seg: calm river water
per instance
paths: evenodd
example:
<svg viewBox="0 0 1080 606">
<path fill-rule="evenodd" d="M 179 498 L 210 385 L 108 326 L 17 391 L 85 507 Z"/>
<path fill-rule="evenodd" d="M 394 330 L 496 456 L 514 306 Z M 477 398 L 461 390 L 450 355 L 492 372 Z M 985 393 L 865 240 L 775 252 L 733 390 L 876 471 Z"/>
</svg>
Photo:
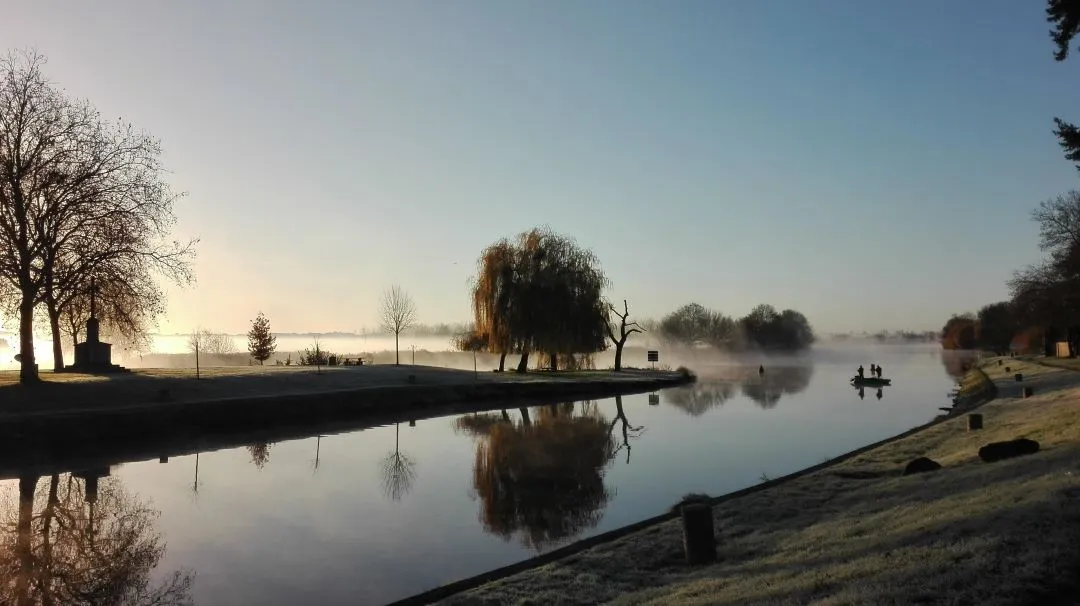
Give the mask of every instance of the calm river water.
<svg viewBox="0 0 1080 606">
<path fill-rule="evenodd" d="M 763 378 L 754 366 L 698 364 L 698 385 L 615 399 L 439 418 L 363 431 L 174 458 L 121 464 L 99 479 L 93 504 L 86 501 L 87 479 L 69 474 L 42 477 L 32 484 L 11 479 L 0 484 L 0 603 L 13 603 L 17 594 L 50 595 L 54 603 L 95 603 L 123 591 L 122 603 L 142 603 L 165 591 L 164 604 L 186 596 L 198 604 L 382 604 L 663 512 L 687 492 L 723 494 L 802 468 L 930 420 L 947 401 L 953 382 L 936 345 L 899 345 L 878 347 L 822 346 L 799 365 L 769 365 Z M 856 366 L 880 363 L 895 385 L 859 395 L 847 382 Z"/>
</svg>

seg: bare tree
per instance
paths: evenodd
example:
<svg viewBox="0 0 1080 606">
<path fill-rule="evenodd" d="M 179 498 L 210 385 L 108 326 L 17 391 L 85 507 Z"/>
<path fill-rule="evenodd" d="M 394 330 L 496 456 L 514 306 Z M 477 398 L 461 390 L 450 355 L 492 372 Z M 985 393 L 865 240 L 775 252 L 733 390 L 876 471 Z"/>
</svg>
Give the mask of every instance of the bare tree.
<svg viewBox="0 0 1080 606">
<path fill-rule="evenodd" d="M 45 303 L 50 320 L 58 364 L 62 364 L 60 318 L 66 304 L 83 289 L 91 276 L 109 266 L 126 277 L 157 273 L 184 282 L 190 279 L 190 262 L 195 241 L 184 244 L 170 241 L 173 195 L 162 179 L 159 142 L 126 124 L 107 125 L 90 103 L 72 101 L 47 81 L 43 73 L 44 58 L 34 52 L 12 53 L 0 61 L 0 251 L 0 276 L 17 292 L 21 358 L 21 381 L 32 382 L 38 379 L 32 340 L 35 305 Z"/>
<path fill-rule="evenodd" d="M 414 324 L 416 317 L 415 306 L 410 296 L 399 286 L 395 285 L 383 294 L 380 311 L 380 325 L 385 331 L 393 333 L 395 337 L 395 365 L 400 365 L 399 348 L 399 337 L 402 332 L 408 329 Z"/>
<path fill-rule="evenodd" d="M 108 338 L 114 345 L 127 350 L 141 352 L 148 351 L 152 344 L 150 333 L 155 326 L 157 317 L 165 312 L 166 302 L 164 294 L 152 277 L 144 272 L 139 274 L 103 271 L 98 274 L 94 284 L 97 288 L 95 313 L 100 323 L 102 338 Z M 89 283 L 83 287 L 73 288 L 57 306 L 59 310 L 58 327 L 62 336 L 68 338 L 73 345 L 79 342 L 90 314 Z M 54 334 L 54 359 L 59 370 L 63 361 L 57 354 L 58 344 Z M 52 322 L 47 305 L 44 315 L 46 321 Z"/>
<path fill-rule="evenodd" d="M 628 322 L 629 313 L 627 301 L 624 298 L 624 312 L 620 314 L 615 306 L 609 303 L 608 306 L 612 314 L 619 318 L 618 332 L 616 333 L 615 327 L 613 323 L 609 321 L 606 325 L 608 337 L 615 346 L 614 371 L 621 371 L 622 367 L 622 356 L 624 345 L 631 334 L 643 332 L 644 329 L 636 322 Z"/>
<path fill-rule="evenodd" d="M 209 354 L 224 355 L 236 352 L 236 345 L 232 338 L 227 334 L 214 332 L 208 329 L 198 329 L 189 336 L 188 345 L 190 351 L 195 352 Z"/>
</svg>

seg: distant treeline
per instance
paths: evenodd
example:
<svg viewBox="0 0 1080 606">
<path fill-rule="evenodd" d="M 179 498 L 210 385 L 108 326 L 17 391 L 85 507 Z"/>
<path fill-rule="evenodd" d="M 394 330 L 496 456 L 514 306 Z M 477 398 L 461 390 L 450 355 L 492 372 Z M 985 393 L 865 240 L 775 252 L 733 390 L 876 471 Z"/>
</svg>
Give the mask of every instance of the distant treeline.
<svg viewBox="0 0 1080 606">
<path fill-rule="evenodd" d="M 1011 298 L 983 306 L 978 312 L 954 314 L 944 325 L 940 336 L 942 347 L 950 350 L 981 349 L 1001 353 L 1012 351 L 1040 351 L 1045 340 L 1075 342 L 1080 324 L 1080 239 L 1075 236 L 1080 233 L 1080 191 L 1074 190 L 1064 195 L 1042 202 L 1032 213 L 1033 220 L 1039 224 L 1040 248 L 1048 254 L 1043 261 L 1015 272 L 1008 284 Z M 1071 354 L 1077 354 L 1078 343 L 1071 347 Z"/>
<path fill-rule="evenodd" d="M 941 345 L 947 349 L 986 349 L 1001 353 L 1010 350 L 1034 350 L 1044 343 L 1067 341 L 1070 345 L 1070 355 L 1076 355 L 1080 346 L 1080 191 L 1073 190 L 1041 203 L 1032 211 L 1032 218 L 1039 226 L 1039 247 L 1045 254 L 1044 260 L 1017 271 L 1008 282 L 1010 299 L 984 306 L 978 313 L 956 314 L 947 321 L 941 332 Z M 1052 56 L 1059 62 L 1070 58 L 1069 48 L 1080 31 L 1080 3 L 1048 0 L 1046 4 L 1046 18 L 1054 25 L 1049 34 L 1055 50 Z M 1054 133 L 1066 159 L 1080 169 L 1080 126 L 1054 117 Z"/>
<path fill-rule="evenodd" d="M 695 303 L 689 303 L 674 311 L 649 327 L 657 338 L 665 344 L 688 347 L 707 347 L 727 351 L 799 351 L 809 347 L 817 340 L 810 324 L 802 313 L 789 309 L 778 311 L 772 306 L 767 304 L 758 305 L 746 315 L 737 319 Z"/>
</svg>

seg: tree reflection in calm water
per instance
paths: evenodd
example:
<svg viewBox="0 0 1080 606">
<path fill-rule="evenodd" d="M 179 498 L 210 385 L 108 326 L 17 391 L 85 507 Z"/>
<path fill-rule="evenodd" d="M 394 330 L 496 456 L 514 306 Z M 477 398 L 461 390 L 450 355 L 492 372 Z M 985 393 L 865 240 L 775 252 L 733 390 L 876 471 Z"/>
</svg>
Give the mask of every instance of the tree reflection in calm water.
<svg viewBox="0 0 1080 606">
<path fill-rule="evenodd" d="M 399 501 L 411 488 L 416 477 L 415 462 L 409 455 L 401 451 L 399 442 L 400 428 L 400 423 L 395 423 L 395 448 L 381 460 L 382 483 L 384 494 L 394 501 Z"/>
<path fill-rule="evenodd" d="M 735 385 L 729 381 L 709 382 L 705 380 L 700 380 L 692 384 L 666 389 L 662 393 L 666 402 L 681 409 L 691 416 L 699 416 L 714 407 L 721 406 L 735 395 Z"/>
<path fill-rule="evenodd" d="M 714 368 L 703 374 L 692 384 L 666 389 L 661 392 L 665 401 L 692 416 L 699 416 L 711 409 L 723 405 L 736 395 L 736 386 L 740 387 L 741 393 L 765 410 L 776 406 L 782 396 L 800 393 L 808 387 L 813 373 L 813 367 L 810 363 L 793 365 L 767 367 L 764 373 L 760 373 L 758 366 L 732 366 L 718 369 Z"/>
<path fill-rule="evenodd" d="M 117 478 L 107 477 L 88 481 L 68 474 L 45 477 L 26 477 L 4 490 L 0 502 L 3 530 L 0 536 L 0 604 L 127 605 L 174 605 L 191 603 L 190 592 L 194 574 L 175 571 L 157 586 L 151 582 L 151 573 L 164 555 L 166 547 L 154 524 L 160 513 L 126 493 Z"/>
<path fill-rule="evenodd" d="M 764 409 L 770 409 L 775 407 L 783 395 L 795 395 L 806 389 L 810 382 L 813 372 L 813 366 L 808 364 L 787 366 L 775 366 L 767 368 L 764 374 L 750 373 L 743 381 L 741 387 L 742 393 Z"/>
<path fill-rule="evenodd" d="M 246 447 L 250 455 L 251 461 L 256 467 L 257 469 L 261 471 L 269 461 L 271 444 L 267 442 L 260 442 L 249 445 Z"/>
<path fill-rule="evenodd" d="M 507 413 L 463 416 L 454 423 L 458 429 L 479 437 L 476 449 L 473 484 L 481 503 L 480 519 L 486 530 L 507 539 L 517 535 L 523 544 L 538 551 L 558 542 L 575 536 L 585 529 L 596 525 L 610 496 L 603 480 L 604 470 L 617 451 L 611 432 L 616 428 L 598 411 L 595 402 L 563 404 L 520 410 L 516 421 Z M 626 424 L 627 447 L 632 431 L 639 431 Z"/>
</svg>

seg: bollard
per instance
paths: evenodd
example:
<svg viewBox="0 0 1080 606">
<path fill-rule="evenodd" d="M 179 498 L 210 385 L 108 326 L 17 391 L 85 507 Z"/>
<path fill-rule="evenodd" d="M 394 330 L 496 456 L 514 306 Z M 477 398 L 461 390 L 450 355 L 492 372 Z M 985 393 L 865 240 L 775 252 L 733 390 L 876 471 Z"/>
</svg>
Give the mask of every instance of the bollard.
<svg viewBox="0 0 1080 606">
<path fill-rule="evenodd" d="M 160 464 L 164 464 L 168 463 L 169 457 L 167 456 L 163 456 L 159 457 L 159 462 Z"/>
<path fill-rule="evenodd" d="M 968 431 L 978 430 L 983 428 L 983 418 L 982 414 L 976 413 L 972 413 L 968 415 L 967 423 L 968 421 Z"/>
<path fill-rule="evenodd" d="M 1005 367 L 1005 371 L 1006 373 L 1011 372 L 1011 367 Z"/>
<path fill-rule="evenodd" d="M 1033 396 L 1034 395 L 1034 391 L 1032 387 L 1024 387 L 1022 391 L 1023 398 L 1028 398 Z"/>
<path fill-rule="evenodd" d="M 1016 382 L 1021 382 L 1023 381 L 1023 377 L 1022 373 L 1017 373 L 1013 376 Z"/>
<path fill-rule="evenodd" d="M 409 423 L 409 427 L 416 427 L 416 421 L 414 420 L 410 420 Z"/>
<path fill-rule="evenodd" d="M 693 565 L 716 561 L 716 543 L 714 535 L 714 525 L 712 507 L 706 503 L 686 503 L 681 508 L 681 512 L 684 536 L 684 549 L 687 563 Z"/>
<path fill-rule="evenodd" d="M 1003 365 L 1003 360 L 998 359 L 1000 360 L 998 360 L 998 365 L 1001 366 Z"/>
</svg>

